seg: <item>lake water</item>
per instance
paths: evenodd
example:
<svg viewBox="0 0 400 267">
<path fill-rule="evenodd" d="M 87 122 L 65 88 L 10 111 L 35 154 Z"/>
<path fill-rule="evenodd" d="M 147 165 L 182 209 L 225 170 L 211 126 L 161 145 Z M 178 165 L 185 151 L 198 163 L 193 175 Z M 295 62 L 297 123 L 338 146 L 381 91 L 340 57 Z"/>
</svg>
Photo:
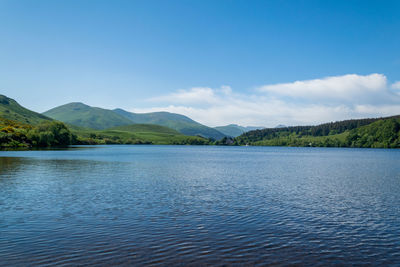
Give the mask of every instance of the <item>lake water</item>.
<svg viewBox="0 0 400 267">
<path fill-rule="evenodd" d="M 400 150 L 315 148 L 180 146 L 100 146 L 63 150 L 33 151 L 0 151 L 0 266 L 33 265 L 150 265 L 288 265 L 292 264 L 313 265 L 400 265 Z"/>
</svg>

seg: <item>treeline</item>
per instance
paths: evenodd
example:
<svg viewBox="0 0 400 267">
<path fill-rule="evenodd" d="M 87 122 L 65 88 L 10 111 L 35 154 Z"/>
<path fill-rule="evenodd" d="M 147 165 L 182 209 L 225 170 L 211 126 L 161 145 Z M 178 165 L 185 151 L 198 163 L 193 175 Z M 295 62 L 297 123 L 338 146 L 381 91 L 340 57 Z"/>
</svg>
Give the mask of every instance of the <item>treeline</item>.
<svg viewBox="0 0 400 267">
<path fill-rule="evenodd" d="M 123 138 L 119 136 L 114 135 L 112 136 L 96 133 L 90 133 L 88 137 L 79 136 L 74 144 L 79 145 L 96 145 L 117 144 L 152 144 L 152 142 L 148 141 L 144 141 L 139 139 L 131 138 Z"/>
<path fill-rule="evenodd" d="M 89 137 L 78 136 L 75 144 L 80 145 L 95 145 L 118 144 L 128 144 L 132 145 L 149 144 L 154 144 L 154 142 L 137 138 L 128 137 L 123 137 L 116 135 L 109 135 L 101 133 L 96 133 L 92 132 L 94 133 L 89 133 Z M 186 137 L 188 138 L 183 138 L 178 140 L 172 139 L 168 144 L 175 145 L 208 145 L 213 144 L 213 139 Z"/>
<path fill-rule="evenodd" d="M 352 147 L 375 148 L 400 148 L 400 116 L 394 116 L 389 118 L 379 119 L 351 120 L 341 122 L 329 123 L 311 127 L 307 126 L 291 127 L 276 129 L 267 129 L 249 132 L 242 135 L 230 141 L 234 145 L 247 145 L 282 146 L 303 146 L 326 147 Z"/>
<path fill-rule="evenodd" d="M 63 123 L 55 121 L 43 122 L 35 126 L 28 125 L 5 119 L 0 118 L 0 147 L 39 147 L 62 146 L 67 146 L 77 142 L 77 137 L 73 134 L 70 131 Z"/>
<path fill-rule="evenodd" d="M 296 126 L 280 128 L 269 128 L 247 132 L 237 138 L 238 144 L 244 144 L 249 142 L 253 142 L 278 138 L 290 136 L 290 135 L 294 134 L 299 137 L 306 136 L 323 136 L 334 135 L 338 134 L 367 125 L 379 120 L 382 120 L 382 118 L 368 118 L 366 119 L 357 119 L 326 123 L 320 125 L 314 126 Z M 384 119 L 394 118 L 398 118 L 400 116 L 392 116 Z"/>
</svg>

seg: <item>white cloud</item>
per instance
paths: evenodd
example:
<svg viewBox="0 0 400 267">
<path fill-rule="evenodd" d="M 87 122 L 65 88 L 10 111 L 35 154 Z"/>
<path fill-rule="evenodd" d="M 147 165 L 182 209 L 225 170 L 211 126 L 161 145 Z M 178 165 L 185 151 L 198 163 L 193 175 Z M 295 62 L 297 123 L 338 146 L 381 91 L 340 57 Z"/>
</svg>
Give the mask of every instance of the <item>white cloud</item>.
<svg viewBox="0 0 400 267">
<path fill-rule="evenodd" d="M 398 105 L 380 105 L 376 106 L 372 105 L 356 105 L 354 109 L 356 113 L 365 115 L 363 117 L 367 116 L 368 117 L 386 116 L 395 115 L 399 115 L 400 113 L 400 104 Z"/>
<path fill-rule="evenodd" d="M 173 103 L 192 104 L 210 104 L 215 103 L 215 93 L 213 89 L 206 87 L 195 87 L 188 90 L 180 90 L 174 93 L 167 95 L 156 97 L 149 99 L 153 102 L 169 102 Z"/>
<path fill-rule="evenodd" d="M 391 85 L 392 89 L 400 90 L 400 81 L 398 81 L 396 82 Z"/>
<path fill-rule="evenodd" d="M 153 104 L 157 103 L 158 107 L 131 110 L 135 112 L 167 111 L 186 115 L 197 121 L 210 126 L 226 125 L 232 123 L 247 125 L 273 127 L 279 124 L 292 125 L 307 125 L 353 118 L 376 117 L 400 114 L 400 96 L 395 93 L 388 88 L 386 76 L 379 74 L 373 74 L 364 76 L 353 74 L 320 79 L 281 84 L 267 85 L 261 87 L 254 94 L 242 94 L 234 92 L 229 86 L 222 86 L 221 88 L 197 87 L 179 91 L 159 97 L 150 99 Z"/>
<path fill-rule="evenodd" d="M 378 93 L 385 93 L 387 89 L 387 80 L 385 76 L 381 74 L 372 74 L 364 76 L 353 74 L 347 74 L 349 75 L 326 77 L 327 78 L 301 81 L 297 81 L 290 83 L 285 83 L 269 85 L 265 85 L 258 88 L 259 91 L 279 95 L 299 98 L 312 99 L 347 100 L 354 100 L 355 97 L 360 97 L 364 98 L 367 96 L 374 95 Z"/>
</svg>

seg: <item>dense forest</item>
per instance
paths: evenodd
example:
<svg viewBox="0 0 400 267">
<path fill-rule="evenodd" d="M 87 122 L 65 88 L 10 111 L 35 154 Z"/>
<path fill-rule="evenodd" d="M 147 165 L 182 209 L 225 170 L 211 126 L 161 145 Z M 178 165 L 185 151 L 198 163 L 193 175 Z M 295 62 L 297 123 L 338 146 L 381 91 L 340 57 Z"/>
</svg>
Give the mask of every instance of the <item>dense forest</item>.
<svg viewBox="0 0 400 267">
<path fill-rule="evenodd" d="M 238 141 L 243 142 L 243 143 L 247 141 L 252 142 L 277 138 L 284 136 L 288 136 L 295 133 L 297 137 L 308 136 L 325 136 L 339 134 L 344 132 L 350 130 L 373 123 L 373 122 L 383 119 L 381 118 L 369 118 L 367 119 L 357 119 L 334 122 L 326 123 L 315 126 L 298 126 L 279 128 L 267 128 L 265 129 L 252 131 L 245 133 L 238 138 Z"/>
<path fill-rule="evenodd" d="M 254 145 L 277 146 L 307 146 L 330 147 L 361 147 L 384 148 L 400 148 L 400 116 L 393 116 L 393 117 L 374 119 L 348 120 L 344 121 L 328 123 L 315 126 L 303 126 L 280 128 L 267 129 L 251 131 L 229 141 L 234 145 Z"/>
</svg>

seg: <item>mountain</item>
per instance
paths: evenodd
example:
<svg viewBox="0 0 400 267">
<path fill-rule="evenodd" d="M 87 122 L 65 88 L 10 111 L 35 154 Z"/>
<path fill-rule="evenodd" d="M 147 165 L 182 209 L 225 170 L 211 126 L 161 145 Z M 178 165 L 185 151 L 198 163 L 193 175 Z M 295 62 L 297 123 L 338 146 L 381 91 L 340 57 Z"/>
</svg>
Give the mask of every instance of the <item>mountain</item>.
<svg viewBox="0 0 400 267">
<path fill-rule="evenodd" d="M 230 125 L 214 127 L 214 128 L 227 136 L 234 137 L 240 136 L 240 135 L 249 131 L 260 129 L 264 128 L 262 127 L 255 127 L 251 126 L 245 127 L 234 124 L 230 124 Z"/>
<path fill-rule="evenodd" d="M 127 125 L 132 124 L 132 121 L 110 110 L 94 107 L 89 106 L 79 102 L 75 102 L 67 104 L 52 109 L 45 112 L 43 114 L 51 118 L 70 124 L 82 127 L 96 129 L 100 130 L 122 125 Z"/>
<path fill-rule="evenodd" d="M 133 113 L 120 109 L 111 110 L 88 106 L 82 103 L 70 103 L 52 109 L 43 113 L 45 115 L 54 119 L 59 120 L 68 124 L 93 129 L 102 130 L 118 126 L 136 124 L 153 124 L 168 127 L 177 131 L 182 134 L 193 136 L 199 135 L 208 138 L 220 139 L 226 136 L 225 135 L 214 129 L 198 123 L 187 117 L 182 115 L 166 112 L 140 113 Z"/>
<path fill-rule="evenodd" d="M 32 111 L 25 108 L 20 105 L 13 99 L 7 97 L 3 95 L 0 95 L 0 117 L 10 120 L 26 124 L 34 125 L 44 121 L 51 121 L 52 119 L 41 114 Z"/>
<path fill-rule="evenodd" d="M 165 112 L 141 113 L 134 113 L 126 111 L 122 109 L 114 109 L 113 111 L 118 114 L 130 120 L 134 123 L 143 124 L 154 124 L 168 127 L 177 131 L 183 134 L 193 136 L 197 135 L 202 136 L 208 138 L 213 138 L 217 140 L 221 139 L 226 136 L 217 130 L 206 126 L 199 123 L 183 115 L 173 113 Z"/>
</svg>

